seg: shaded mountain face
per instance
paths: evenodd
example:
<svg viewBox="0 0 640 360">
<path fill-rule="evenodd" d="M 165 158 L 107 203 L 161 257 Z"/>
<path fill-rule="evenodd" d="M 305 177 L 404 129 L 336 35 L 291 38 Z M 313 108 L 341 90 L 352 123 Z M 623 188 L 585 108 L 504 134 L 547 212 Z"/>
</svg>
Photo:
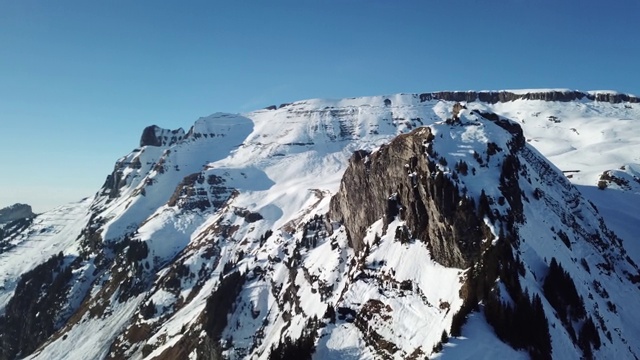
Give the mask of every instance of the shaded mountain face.
<svg viewBox="0 0 640 360">
<path fill-rule="evenodd" d="M 40 215 L 13 234 L 0 262 L 0 358 L 214 359 L 343 358 L 496 358 L 632 358 L 640 356 L 638 298 L 640 294 L 639 247 L 635 242 L 638 167 L 633 156 L 640 144 L 636 137 L 640 108 L 635 97 L 614 92 L 551 91 L 449 92 L 336 100 L 307 100 L 241 115 L 217 114 L 198 120 L 187 132 L 150 127 L 144 129 L 139 148 L 119 160 L 96 196 Z"/>
<path fill-rule="evenodd" d="M 26 204 L 14 204 L 14 205 L 0 209 L 0 224 L 5 224 L 17 220 L 28 218 L 33 218 L 35 215 L 32 210 L 31 206 Z"/>
</svg>

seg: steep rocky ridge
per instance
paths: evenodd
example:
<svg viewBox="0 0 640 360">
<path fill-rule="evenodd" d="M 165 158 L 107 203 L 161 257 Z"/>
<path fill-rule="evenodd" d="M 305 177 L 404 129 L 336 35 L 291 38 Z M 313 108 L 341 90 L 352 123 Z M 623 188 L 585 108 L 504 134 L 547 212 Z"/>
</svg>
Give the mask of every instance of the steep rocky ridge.
<svg viewBox="0 0 640 360">
<path fill-rule="evenodd" d="M 473 200 L 461 195 L 457 185 L 437 169 L 435 160 L 430 159 L 426 151 L 435 137 L 429 127 L 422 127 L 396 138 L 389 144 L 372 153 L 360 151 L 354 154 L 344 175 L 339 192 L 332 199 L 330 216 L 334 219 L 340 219 L 348 229 L 353 246 L 356 251 L 362 250 L 364 238 L 368 227 L 380 218 L 385 218 L 385 225 L 399 214 L 406 222 L 411 238 L 417 238 L 429 243 L 433 258 L 444 266 L 463 268 L 468 267 L 472 260 L 476 260 L 480 253 L 480 244 L 491 232 L 477 215 Z"/>
</svg>

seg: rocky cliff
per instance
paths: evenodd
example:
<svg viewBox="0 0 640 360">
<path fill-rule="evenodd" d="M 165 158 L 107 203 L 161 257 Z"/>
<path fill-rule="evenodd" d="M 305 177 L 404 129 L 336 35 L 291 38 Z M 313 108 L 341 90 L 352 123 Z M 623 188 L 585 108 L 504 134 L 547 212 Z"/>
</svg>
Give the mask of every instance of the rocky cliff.
<svg viewBox="0 0 640 360">
<path fill-rule="evenodd" d="M 518 100 L 531 100 L 552 101 L 567 102 L 585 99 L 585 100 L 614 103 L 636 103 L 640 102 L 640 98 L 632 95 L 614 92 L 586 92 L 571 90 L 532 90 L 515 92 L 507 91 L 447 91 L 441 92 L 423 93 L 419 95 L 421 101 L 441 100 L 459 102 L 473 102 L 478 101 L 492 104 L 508 102 Z"/>
<path fill-rule="evenodd" d="M 161 128 L 155 125 L 145 127 L 141 136 L 140 143 L 140 147 L 147 146 L 168 146 L 174 144 L 182 139 L 185 135 L 184 129 L 169 130 Z"/>
<path fill-rule="evenodd" d="M 14 205 L 0 209 L 0 224 L 6 223 L 21 219 L 32 218 L 35 216 L 30 205 L 24 204 L 14 204 Z"/>
<path fill-rule="evenodd" d="M 465 268 L 480 255 L 482 239 L 491 238 L 491 233 L 477 213 L 473 199 L 462 194 L 458 184 L 437 167 L 438 159 L 430 156 L 427 151 L 435 137 L 429 127 L 422 127 L 396 138 L 373 153 L 359 151 L 354 154 L 344 175 L 338 193 L 332 198 L 330 217 L 343 222 L 349 233 L 352 245 L 356 251 L 362 250 L 367 228 L 382 217 L 386 225 L 397 216 L 406 222 L 408 234 L 397 234 L 400 237 L 420 239 L 428 244 L 434 259 L 445 266 Z"/>
</svg>

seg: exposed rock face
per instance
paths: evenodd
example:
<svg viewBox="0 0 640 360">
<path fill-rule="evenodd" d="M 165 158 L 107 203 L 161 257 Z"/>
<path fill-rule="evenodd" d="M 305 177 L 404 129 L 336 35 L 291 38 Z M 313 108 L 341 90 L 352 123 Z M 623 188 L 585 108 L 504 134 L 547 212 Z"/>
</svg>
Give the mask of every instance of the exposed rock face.
<svg viewBox="0 0 640 360">
<path fill-rule="evenodd" d="M 18 203 L 5 208 L 0 209 L 0 224 L 6 223 L 20 219 L 31 218 L 35 216 L 30 205 Z"/>
<path fill-rule="evenodd" d="M 22 204 L 18 203 L 5 208 L 0 209 L 0 254 L 12 247 L 11 238 L 29 226 L 37 214 L 34 214 L 30 205 Z"/>
<path fill-rule="evenodd" d="M 140 141 L 140 146 L 169 146 L 173 144 L 182 139 L 185 135 L 184 130 L 182 129 L 171 130 L 163 129 L 155 125 L 144 128 Z"/>
<path fill-rule="evenodd" d="M 363 151 L 356 152 L 352 157 L 348 168 L 341 183 L 340 190 L 332 200 L 330 215 L 332 219 L 342 221 L 349 233 L 352 245 L 357 251 L 363 248 L 362 240 L 365 235 L 365 229 L 382 216 L 388 222 L 398 215 L 405 220 L 412 237 L 421 239 L 429 243 L 434 259 L 443 265 L 464 268 L 480 254 L 482 239 L 487 237 L 488 232 L 481 218 L 477 216 L 473 200 L 460 195 L 456 185 L 436 169 L 434 161 L 427 156 L 426 149 L 433 136 L 429 128 L 419 128 L 408 134 L 399 136 L 388 145 L 371 154 Z"/>
<path fill-rule="evenodd" d="M 118 160 L 115 165 L 112 173 L 107 176 L 105 182 L 102 187 L 102 195 L 107 195 L 111 199 L 115 198 L 119 196 L 119 191 L 123 186 L 127 185 L 128 178 L 124 174 L 129 169 L 137 170 L 141 169 L 142 165 L 140 158 L 140 156 L 144 150 L 136 149 L 133 153 Z M 162 159 L 160 159 L 156 166 L 157 171 L 163 171 L 162 164 Z"/>
<path fill-rule="evenodd" d="M 186 176 L 176 189 L 173 194 L 168 203 L 169 206 L 177 206 L 182 209 L 189 210 L 197 209 L 204 210 L 211 207 L 218 208 L 225 204 L 227 200 L 231 197 L 235 190 L 232 188 L 225 186 L 226 181 L 224 178 L 211 174 L 206 176 L 202 173 L 196 173 Z"/>
<path fill-rule="evenodd" d="M 61 253 L 29 272 L 22 275 L 18 283 L 15 295 L 7 304 L 4 315 L 0 317 L 0 359 L 12 359 L 32 352 L 58 328 L 66 319 L 60 317 L 60 306 L 64 303 L 66 294 L 64 288 L 72 276 L 70 267 L 64 265 L 64 258 Z"/>
<path fill-rule="evenodd" d="M 526 93 L 515 93 L 507 91 L 489 91 L 485 92 L 467 91 L 448 91 L 442 92 L 423 93 L 419 95 L 421 102 L 433 100 L 458 101 L 468 102 L 479 101 L 492 104 L 517 100 L 533 100 L 554 101 L 567 102 L 577 100 L 586 99 L 605 102 L 616 103 L 626 102 L 635 103 L 640 102 L 640 98 L 626 94 L 614 93 L 589 93 L 578 91 L 537 91 Z"/>
<path fill-rule="evenodd" d="M 155 125 L 151 125 L 153 126 L 149 126 L 144 129 L 140 140 L 140 146 L 161 146 L 161 141 L 156 136 L 156 130 L 159 128 Z"/>
<path fill-rule="evenodd" d="M 21 218 L 2 225 L 0 228 L 0 254 L 10 248 L 14 246 L 11 240 L 16 236 L 29 227 L 33 223 L 34 217 L 29 217 L 27 218 Z"/>
<path fill-rule="evenodd" d="M 102 187 L 103 194 L 107 195 L 111 198 L 115 198 L 119 195 L 118 191 L 124 184 L 122 176 L 122 172 L 116 164 L 116 167 L 112 173 L 108 175 Z"/>
</svg>

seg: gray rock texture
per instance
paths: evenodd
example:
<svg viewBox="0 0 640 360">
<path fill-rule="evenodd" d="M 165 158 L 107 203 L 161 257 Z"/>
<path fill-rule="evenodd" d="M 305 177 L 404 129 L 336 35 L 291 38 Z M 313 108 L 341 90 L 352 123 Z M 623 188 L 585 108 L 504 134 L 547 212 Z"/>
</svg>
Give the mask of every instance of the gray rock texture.
<svg viewBox="0 0 640 360">
<path fill-rule="evenodd" d="M 0 209 L 0 224 L 6 223 L 20 219 L 31 218 L 35 216 L 30 205 L 18 203 L 7 207 Z"/>
<path fill-rule="evenodd" d="M 515 93 L 507 91 L 447 91 L 441 92 L 423 93 L 419 95 L 421 101 L 440 100 L 450 101 L 469 102 L 479 101 L 493 104 L 500 102 L 507 102 L 521 99 L 526 100 L 538 100 L 567 102 L 577 100 L 586 99 L 596 101 L 615 103 L 627 102 L 634 103 L 640 102 L 640 98 L 631 95 L 618 93 L 598 93 L 592 94 L 579 91 L 534 91 L 527 93 Z"/>
<path fill-rule="evenodd" d="M 334 220 L 341 221 L 348 230 L 352 247 L 357 251 L 364 248 L 363 238 L 368 227 L 380 218 L 384 218 L 386 223 L 392 221 L 396 215 L 405 220 L 409 234 L 397 234 L 399 238 L 416 238 L 428 243 L 435 260 L 443 265 L 464 268 L 480 256 L 482 240 L 490 236 L 490 232 L 482 220 L 477 214 L 475 205 L 472 199 L 460 195 L 457 186 L 436 169 L 435 163 L 427 156 L 426 148 L 433 139 L 433 135 L 429 127 L 421 127 L 407 134 L 400 135 L 387 145 L 372 153 L 361 151 L 355 152 L 343 177 L 339 191 L 332 199 L 330 207 L 330 217 Z"/>
</svg>

